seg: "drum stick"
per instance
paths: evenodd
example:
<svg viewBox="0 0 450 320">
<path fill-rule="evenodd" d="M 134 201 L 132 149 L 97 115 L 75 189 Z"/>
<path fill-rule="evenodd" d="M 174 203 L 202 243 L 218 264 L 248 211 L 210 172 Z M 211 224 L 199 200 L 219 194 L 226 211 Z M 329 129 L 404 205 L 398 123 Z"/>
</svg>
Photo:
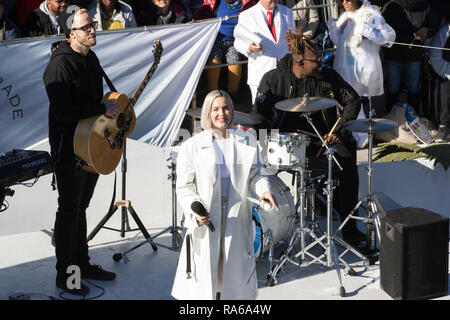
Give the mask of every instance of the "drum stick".
<svg viewBox="0 0 450 320">
<path fill-rule="evenodd" d="M 335 123 L 332 128 L 328 134 L 328 136 L 332 134 L 336 128 L 339 121 L 340 121 L 341 117 L 342 116 L 338 116 L 338 117 Z M 326 144 L 324 144 L 323 143 L 321 147 L 316 155 L 316 157 L 318 157 L 322 151 L 325 145 Z"/>
<path fill-rule="evenodd" d="M 306 131 L 300 130 L 295 130 L 301 133 L 306 134 L 313 137 L 318 137 L 317 135 Z"/>
</svg>

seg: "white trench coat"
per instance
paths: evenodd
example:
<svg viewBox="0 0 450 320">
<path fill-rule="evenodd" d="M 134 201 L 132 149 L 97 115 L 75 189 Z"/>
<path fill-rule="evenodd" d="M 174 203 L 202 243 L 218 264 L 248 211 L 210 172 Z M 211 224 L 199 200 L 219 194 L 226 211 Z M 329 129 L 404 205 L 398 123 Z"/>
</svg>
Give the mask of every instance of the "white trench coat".
<svg viewBox="0 0 450 320">
<path fill-rule="evenodd" d="M 347 11 L 342 14 L 337 21 L 329 18 L 328 25 L 331 39 L 336 46 L 336 55 L 334 61 L 334 68 L 344 80 L 350 84 L 360 96 L 378 96 L 384 94 L 383 83 L 383 71 L 379 53 L 380 53 L 380 46 L 391 47 L 396 37 L 396 33 L 386 22 L 378 10 L 370 5 L 369 1 L 364 0 L 362 6 L 355 11 Z"/>
<path fill-rule="evenodd" d="M 201 299 L 208 300 L 215 299 L 218 270 L 220 232 L 222 227 L 220 218 L 221 208 L 221 186 L 220 171 L 213 142 L 212 133 L 206 130 L 189 139 L 181 145 L 177 158 L 177 182 L 176 189 L 177 197 L 184 212 L 187 231 L 181 250 L 172 292 L 173 296 L 177 299 Z M 227 217 L 224 233 L 225 241 L 221 298 L 225 300 L 234 299 L 255 299 L 257 295 L 257 281 L 253 248 L 253 228 L 250 208 L 247 199 L 250 187 L 258 196 L 267 191 L 271 191 L 269 181 L 262 169 L 258 146 L 255 137 L 240 130 L 229 130 L 230 134 L 229 139 L 233 146 L 230 154 L 224 155 L 229 159 L 233 159 L 233 165 L 229 166 L 230 176 Z M 197 225 L 194 214 L 190 208 L 193 201 L 201 201 L 210 214 L 210 220 L 215 228 L 215 232 L 211 232 L 207 227 Z M 186 271 L 187 261 L 186 244 L 187 235 L 191 235 L 190 248 L 190 258 L 192 277 L 188 280 Z"/>
</svg>

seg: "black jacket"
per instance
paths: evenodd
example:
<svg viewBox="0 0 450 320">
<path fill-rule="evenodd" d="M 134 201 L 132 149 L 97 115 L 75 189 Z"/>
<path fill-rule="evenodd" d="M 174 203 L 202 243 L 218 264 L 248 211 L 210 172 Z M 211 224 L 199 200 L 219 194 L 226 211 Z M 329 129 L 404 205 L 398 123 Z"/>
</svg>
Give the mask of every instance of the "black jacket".
<svg viewBox="0 0 450 320">
<path fill-rule="evenodd" d="M 138 26 L 160 25 L 164 24 L 181 23 L 185 23 L 189 21 L 186 14 L 186 10 L 184 6 L 176 1 L 172 0 L 170 7 L 170 16 L 165 18 L 169 21 L 164 21 L 158 7 L 151 2 L 135 1 L 130 1 Z"/>
<path fill-rule="evenodd" d="M 23 28 L 23 32 L 25 37 L 33 37 L 53 35 L 57 33 L 54 30 L 51 22 L 49 16 L 45 13 L 39 8 L 37 8 L 29 14 Z"/>
<path fill-rule="evenodd" d="M 322 70 L 319 74 L 301 79 L 297 79 L 292 71 L 292 61 L 291 54 L 287 54 L 278 64 L 276 69 L 270 71 L 264 75 L 258 88 L 258 93 L 256 99 L 256 106 L 257 112 L 266 118 L 270 123 L 270 127 L 280 129 L 280 132 L 294 132 L 298 129 L 314 132 L 300 113 L 284 112 L 280 111 L 274 107 L 275 103 L 286 99 L 302 97 L 306 92 L 312 97 L 327 97 L 337 100 L 344 108 L 341 119 L 334 132 L 342 138 L 349 133 L 341 127 L 348 121 L 356 119 L 358 115 L 361 105 L 361 101 L 359 96 L 354 89 L 337 74 L 335 70 Z M 312 115 L 312 121 L 322 135 L 329 132 L 336 120 L 336 107 L 325 109 L 324 114 L 317 112 Z"/>
<path fill-rule="evenodd" d="M 176 2 L 172 2 L 168 16 L 169 17 L 163 17 L 160 11 L 156 8 L 155 7 L 154 12 L 153 21 L 149 23 L 151 24 L 149 25 L 159 25 L 177 23 L 185 23 L 189 21 L 189 19 L 187 18 L 184 6 L 181 5 Z"/>
<path fill-rule="evenodd" d="M 95 53 L 91 50 L 84 56 L 72 50 L 72 49 L 67 41 L 62 41 L 53 51 L 48 65 L 43 76 L 44 83 L 50 104 L 49 113 L 49 139 L 52 155 L 56 161 L 62 157 L 73 157 L 73 143 L 74 133 L 78 122 L 81 119 L 106 113 L 105 106 L 101 101 L 103 94 L 103 80 L 100 63 Z"/>
<path fill-rule="evenodd" d="M 387 4 L 383 9 L 383 16 L 385 20 L 396 32 L 396 42 L 405 43 L 409 44 L 413 41 L 415 32 L 424 27 L 428 28 L 427 38 L 431 38 L 439 29 L 440 23 L 442 19 L 442 14 L 436 10 L 432 9 L 428 3 L 424 0 L 396 0 Z M 384 54 L 384 58 L 388 60 L 409 62 L 421 60 L 423 53 L 423 48 L 417 47 L 410 48 L 407 46 L 394 44 L 391 48 L 383 47 Z M 423 45 L 424 43 L 416 40 L 413 44 Z"/>
</svg>

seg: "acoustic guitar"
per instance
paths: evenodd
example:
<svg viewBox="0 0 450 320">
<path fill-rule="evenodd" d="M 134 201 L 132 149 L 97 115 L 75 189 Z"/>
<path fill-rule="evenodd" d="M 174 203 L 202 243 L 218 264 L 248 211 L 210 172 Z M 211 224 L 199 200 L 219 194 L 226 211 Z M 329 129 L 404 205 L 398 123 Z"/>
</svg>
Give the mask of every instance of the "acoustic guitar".
<svg viewBox="0 0 450 320">
<path fill-rule="evenodd" d="M 75 154 L 82 160 L 83 170 L 94 173 L 103 174 L 109 174 L 116 168 L 122 156 L 125 139 L 134 129 L 136 121 L 135 113 L 133 108 L 147 84 L 153 75 L 160 61 L 163 49 L 160 41 L 156 40 L 153 47 L 154 61 L 150 69 L 130 99 L 124 94 L 116 92 L 108 92 L 102 99 L 103 103 L 113 103 L 120 108 L 120 115 L 115 119 L 111 118 L 106 115 L 95 116 L 80 120 L 76 128 L 73 144 Z"/>
</svg>

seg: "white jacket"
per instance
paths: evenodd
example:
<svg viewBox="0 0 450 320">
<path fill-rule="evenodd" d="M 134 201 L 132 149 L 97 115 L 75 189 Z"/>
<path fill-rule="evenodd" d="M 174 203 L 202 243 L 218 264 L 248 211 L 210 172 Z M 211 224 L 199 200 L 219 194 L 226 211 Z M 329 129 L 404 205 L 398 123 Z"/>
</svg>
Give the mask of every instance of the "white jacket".
<svg viewBox="0 0 450 320">
<path fill-rule="evenodd" d="M 186 232 L 192 236 L 191 247 L 191 258 L 192 278 L 187 280 L 186 273 L 187 258 L 186 249 L 186 236 L 182 245 L 172 292 L 173 296 L 177 299 L 211 300 L 215 298 L 219 253 L 219 245 L 221 225 L 220 215 L 221 209 L 221 184 L 219 167 L 212 138 L 212 133 L 206 130 L 189 139 L 181 145 L 177 159 L 177 176 L 176 189 L 177 197 L 184 211 Z M 235 164 L 229 168 L 230 174 L 230 181 L 227 218 L 225 232 L 225 250 L 221 299 L 255 299 L 257 295 L 257 281 L 253 248 L 253 234 L 251 213 L 247 198 L 250 189 L 260 196 L 271 188 L 268 178 L 264 176 L 260 164 L 259 148 L 254 137 L 250 139 L 248 146 L 241 130 L 232 130 L 229 140 L 233 145 L 231 158 Z M 207 227 L 197 225 L 194 214 L 191 209 L 192 201 L 201 201 L 210 214 L 210 220 L 215 228 L 215 232 L 210 232 Z"/>
<path fill-rule="evenodd" d="M 122 23 L 123 28 L 136 27 L 137 25 L 132 9 L 130 6 L 122 1 L 119 1 L 120 5 L 120 13 L 114 10 L 112 18 L 113 21 L 118 21 Z M 97 32 L 104 30 L 103 28 L 100 10 L 100 1 L 95 2 L 88 8 L 89 14 L 93 19 L 93 20 L 98 22 Z"/>
<path fill-rule="evenodd" d="M 384 94 L 383 83 L 383 73 L 382 66 L 379 54 L 380 46 L 393 46 L 387 41 L 395 41 L 396 34 L 393 28 L 388 25 L 376 7 L 372 7 L 368 1 L 364 0 L 363 4 L 357 11 L 346 11 L 337 20 L 329 19 L 328 24 L 331 39 L 336 47 L 336 55 L 334 61 L 334 68 L 341 76 L 346 81 L 355 89 L 360 96 L 378 96 Z"/>
<path fill-rule="evenodd" d="M 248 57 L 248 76 L 247 85 L 258 86 L 263 75 L 267 72 L 276 68 L 278 60 L 284 57 L 289 51 L 287 41 L 285 37 L 287 31 L 295 32 L 296 28 L 292 10 L 284 6 L 277 4 L 277 8 L 274 20 L 277 37 L 276 44 L 269 29 L 263 11 L 266 11 L 259 2 L 257 4 L 239 14 L 238 23 L 234 31 L 234 38 L 235 36 L 234 46 L 238 52 Z M 242 37 L 239 31 L 239 25 L 261 40 L 262 52 L 254 53 L 247 51 L 251 42 L 250 39 Z"/>
</svg>

